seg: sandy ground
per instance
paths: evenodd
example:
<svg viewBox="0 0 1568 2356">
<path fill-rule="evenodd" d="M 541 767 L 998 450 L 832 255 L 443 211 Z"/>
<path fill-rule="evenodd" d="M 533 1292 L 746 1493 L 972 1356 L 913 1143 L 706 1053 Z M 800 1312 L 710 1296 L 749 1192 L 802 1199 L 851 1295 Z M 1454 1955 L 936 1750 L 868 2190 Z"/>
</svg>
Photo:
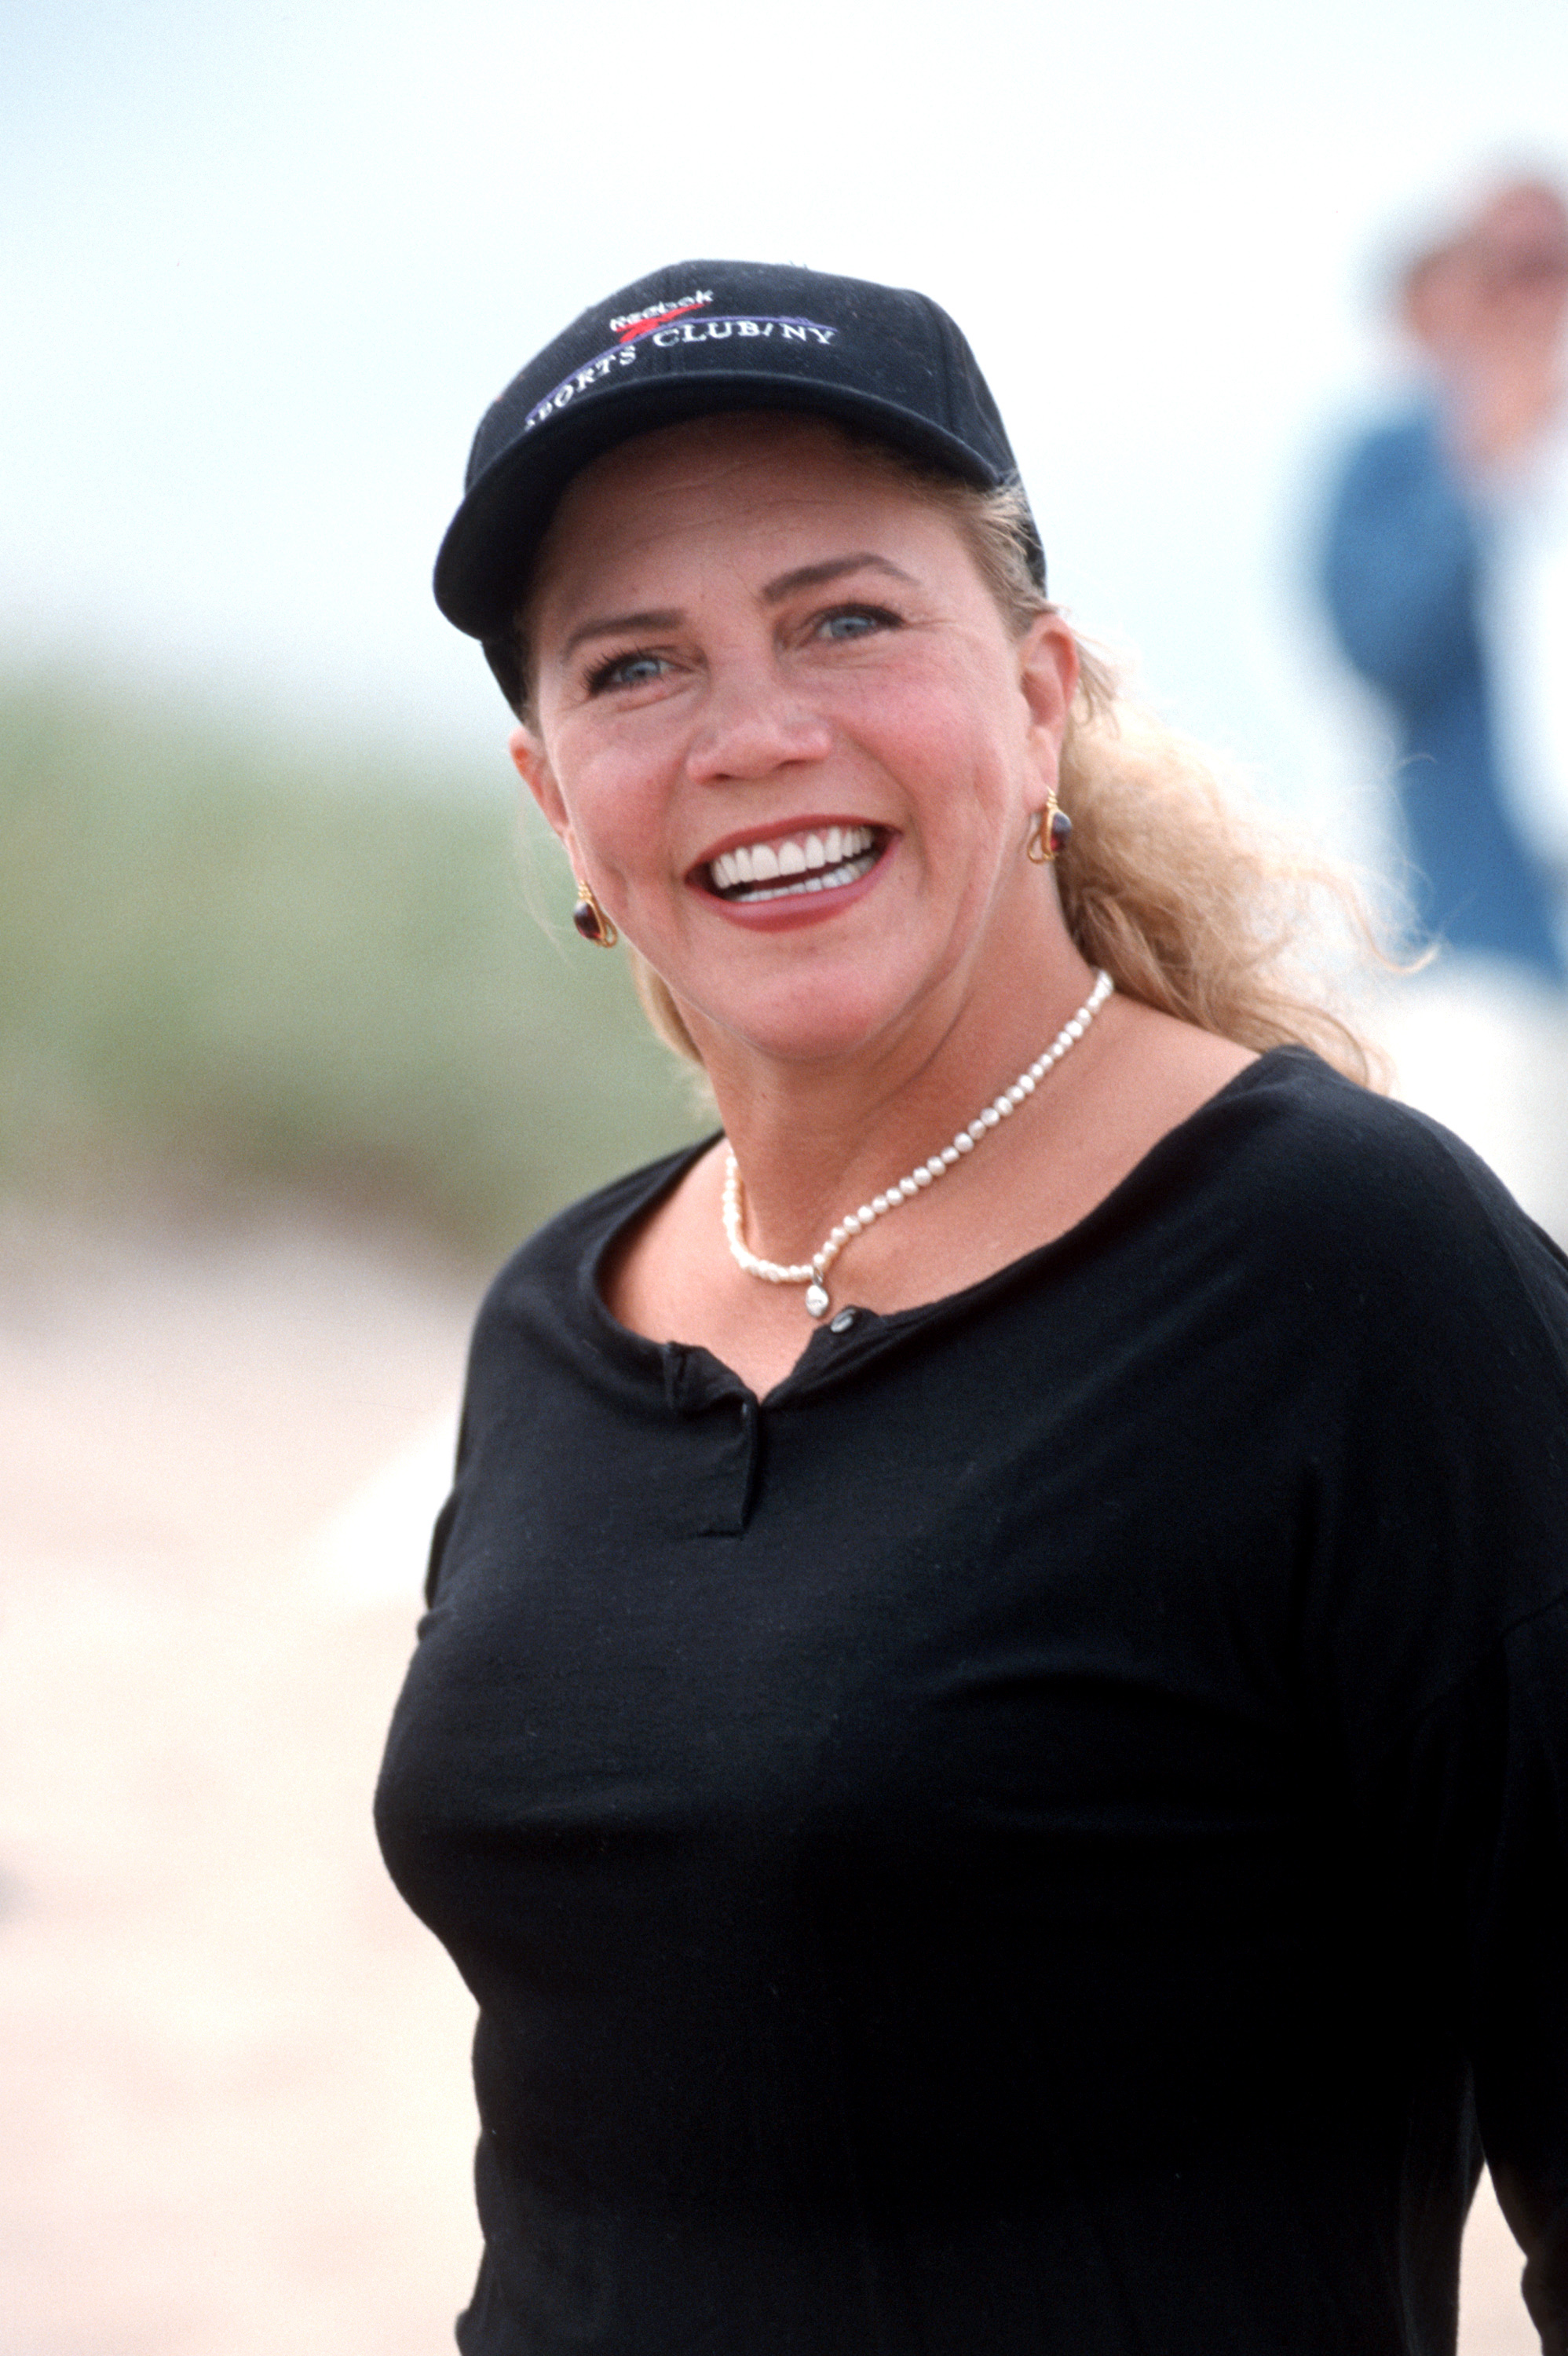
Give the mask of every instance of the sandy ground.
<svg viewBox="0 0 1568 2356">
<path fill-rule="evenodd" d="M 466 1288 L 324 1230 L 272 1222 L 181 1237 L 152 1226 L 112 1236 L 12 1217 L 0 1240 L 0 1614 L 6 1697 L 0 1714 L 0 2356 L 425 2356 L 447 2347 L 477 2252 L 468 2181 L 473 2125 L 465 2072 L 472 2009 L 455 1973 L 385 1881 L 368 1817 L 380 1741 L 411 1644 L 423 1541 L 441 1477 L 472 1301 Z"/>
<path fill-rule="evenodd" d="M 467 2177 L 473 2123 L 465 2068 L 472 2008 L 443 1955 L 384 1881 L 368 1808 L 384 1727 L 410 1646 L 426 1528 L 440 1495 L 471 1302 L 470 1290 L 411 1254 L 280 1216 L 193 1229 L 145 1220 L 114 1230 L 0 1211 L 0 2356 L 438 2356 L 477 2255 Z M 1477 2204 L 1465 2258 L 1464 2356 L 1523 2356 L 1538 2347 L 1517 2295 L 1518 2256 L 1488 2195 Z"/>
</svg>

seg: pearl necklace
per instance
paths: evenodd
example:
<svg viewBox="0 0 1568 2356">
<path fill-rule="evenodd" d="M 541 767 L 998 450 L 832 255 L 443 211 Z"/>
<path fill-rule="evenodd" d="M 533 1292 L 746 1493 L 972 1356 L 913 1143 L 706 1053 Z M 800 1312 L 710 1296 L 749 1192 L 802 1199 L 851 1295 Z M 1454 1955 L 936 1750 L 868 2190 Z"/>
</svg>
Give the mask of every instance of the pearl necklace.
<svg viewBox="0 0 1568 2356">
<path fill-rule="evenodd" d="M 1068 1022 L 1047 1050 L 943 1150 L 892 1186 L 843 1218 L 807 1263 L 778 1264 L 753 1255 L 743 1242 L 741 1183 L 734 1151 L 727 1146 L 722 1202 L 723 1226 L 731 1256 L 741 1271 L 775 1284 L 805 1284 L 805 1308 L 815 1321 L 826 1315 L 830 1304 L 825 1276 L 846 1245 L 870 1225 L 941 1178 L 1019 1106 L 1082 1036 L 1115 988 L 1110 973 L 1101 969 L 1090 997 Z"/>
</svg>

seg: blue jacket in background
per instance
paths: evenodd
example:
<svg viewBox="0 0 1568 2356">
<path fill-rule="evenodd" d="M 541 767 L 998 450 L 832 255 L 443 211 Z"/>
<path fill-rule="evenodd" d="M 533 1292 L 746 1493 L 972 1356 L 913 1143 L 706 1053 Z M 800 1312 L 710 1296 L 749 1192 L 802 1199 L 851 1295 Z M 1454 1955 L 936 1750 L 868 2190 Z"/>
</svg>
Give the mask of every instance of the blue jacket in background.
<svg viewBox="0 0 1568 2356">
<path fill-rule="evenodd" d="M 1413 868 L 1411 890 L 1420 932 L 1460 948 L 1514 958 L 1559 984 L 1568 979 L 1553 921 L 1551 891 L 1504 801 L 1480 614 L 1483 549 L 1478 523 L 1444 457 L 1432 417 L 1423 414 L 1373 431 L 1353 448 L 1339 485 L 1329 519 L 1324 580 L 1329 611 L 1348 659 L 1389 701 L 1399 723 L 1403 757 L 1396 782 Z"/>
</svg>

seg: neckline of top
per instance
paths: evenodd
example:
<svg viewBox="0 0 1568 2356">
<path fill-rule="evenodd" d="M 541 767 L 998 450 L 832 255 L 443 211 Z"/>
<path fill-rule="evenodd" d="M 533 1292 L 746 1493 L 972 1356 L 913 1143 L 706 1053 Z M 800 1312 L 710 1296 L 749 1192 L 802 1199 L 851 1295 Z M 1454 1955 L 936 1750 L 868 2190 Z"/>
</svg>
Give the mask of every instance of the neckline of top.
<svg viewBox="0 0 1568 2356">
<path fill-rule="evenodd" d="M 737 1372 L 698 1344 L 655 1341 L 616 1320 L 603 1298 L 600 1279 L 606 1259 L 631 1222 L 645 1215 L 723 1135 L 717 1130 L 620 1182 L 624 1185 L 644 1177 L 632 1200 L 619 1204 L 609 1226 L 591 1237 L 579 1262 L 579 1296 L 602 1341 L 663 1377 L 672 1355 L 708 1362 L 725 1395 L 752 1398 L 765 1407 L 858 1365 L 876 1347 L 932 1323 L 970 1312 L 1059 1257 L 1065 1258 L 1092 1242 L 1100 1226 L 1113 1225 L 1142 1192 L 1158 1181 L 1163 1165 L 1184 1151 L 1200 1125 L 1289 1065 L 1307 1064 L 1331 1074 L 1333 1069 L 1306 1045 L 1287 1044 L 1266 1050 L 1160 1137 L 1094 1205 L 1072 1226 L 959 1290 L 884 1314 L 854 1303 L 855 1323 L 839 1336 L 827 1326 L 816 1326 L 789 1372 L 759 1399 Z"/>
</svg>

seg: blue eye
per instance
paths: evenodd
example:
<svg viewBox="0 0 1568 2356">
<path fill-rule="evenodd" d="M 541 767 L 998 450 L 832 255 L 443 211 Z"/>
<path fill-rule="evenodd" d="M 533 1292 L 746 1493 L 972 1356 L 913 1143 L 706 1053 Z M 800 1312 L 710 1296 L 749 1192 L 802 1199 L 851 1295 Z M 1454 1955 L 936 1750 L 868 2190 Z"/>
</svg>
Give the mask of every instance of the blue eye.
<svg viewBox="0 0 1568 2356">
<path fill-rule="evenodd" d="M 597 693 L 611 688 L 624 686 L 633 687 L 648 683 L 661 676 L 667 668 L 666 659 L 651 653 L 633 653 L 610 658 L 590 673 L 587 683 L 591 693 Z"/>
<path fill-rule="evenodd" d="M 881 629 L 897 626 L 899 617 L 884 609 L 860 606 L 837 610 L 825 616 L 820 626 L 822 635 L 839 640 L 856 638 L 873 634 Z"/>
</svg>

